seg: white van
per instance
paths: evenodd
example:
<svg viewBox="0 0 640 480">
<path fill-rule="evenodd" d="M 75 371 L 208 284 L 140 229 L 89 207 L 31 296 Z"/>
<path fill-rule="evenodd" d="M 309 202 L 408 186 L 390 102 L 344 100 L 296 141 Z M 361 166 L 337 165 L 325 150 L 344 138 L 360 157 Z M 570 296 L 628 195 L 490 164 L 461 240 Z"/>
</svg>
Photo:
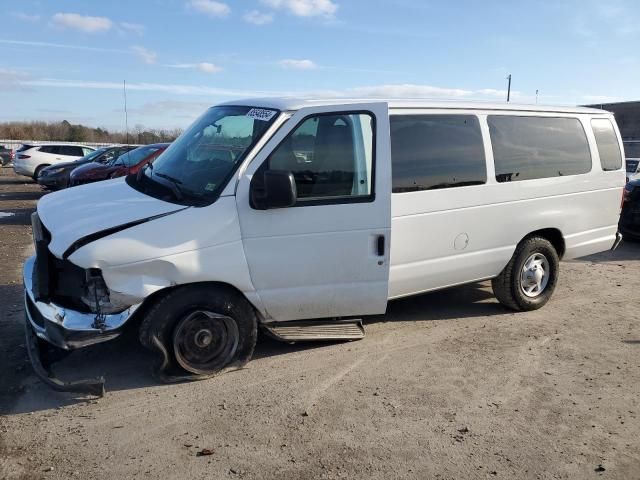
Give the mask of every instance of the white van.
<svg viewBox="0 0 640 480">
<path fill-rule="evenodd" d="M 620 136 L 611 113 L 593 109 L 415 101 L 315 101 L 286 99 L 250 100 L 222 104 L 208 110 L 149 167 L 136 175 L 50 194 L 40 200 L 33 222 L 37 253 L 23 267 L 28 331 L 64 349 L 73 349 L 112 339 L 126 328 L 138 328 L 142 344 L 162 354 L 161 373 L 165 379 L 208 376 L 250 360 L 259 328 L 284 341 L 362 338 L 362 317 L 384 313 L 390 300 L 491 278 L 497 299 L 510 309 L 524 311 L 540 308 L 549 300 L 558 281 L 559 260 L 583 256 L 613 248 L 620 240 L 617 227 L 625 176 Z"/>
</svg>

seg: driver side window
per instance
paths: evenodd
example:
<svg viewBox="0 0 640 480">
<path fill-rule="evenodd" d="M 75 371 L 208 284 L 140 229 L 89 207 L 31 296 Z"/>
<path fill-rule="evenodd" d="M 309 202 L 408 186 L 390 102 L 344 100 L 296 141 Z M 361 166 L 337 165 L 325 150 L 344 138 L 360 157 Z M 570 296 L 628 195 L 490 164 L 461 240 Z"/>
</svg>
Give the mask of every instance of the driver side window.
<svg viewBox="0 0 640 480">
<path fill-rule="evenodd" d="M 273 152 L 266 161 L 265 169 L 291 171 L 295 177 L 298 203 L 336 199 L 365 199 L 372 198 L 373 190 L 372 186 L 374 149 L 374 119 L 370 113 L 334 113 L 311 116 L 303 120 Z"/>
</svg>

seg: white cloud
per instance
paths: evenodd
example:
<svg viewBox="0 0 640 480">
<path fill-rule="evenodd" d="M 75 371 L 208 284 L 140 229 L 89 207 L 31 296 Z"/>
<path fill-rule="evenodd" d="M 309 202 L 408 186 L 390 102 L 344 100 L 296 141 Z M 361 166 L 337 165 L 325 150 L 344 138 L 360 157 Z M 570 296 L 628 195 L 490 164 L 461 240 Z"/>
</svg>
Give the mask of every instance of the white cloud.
<svg viewBox="0 0 640 480">
<path fill-rule="evenodd" d="M 140 83 L 127 83 L 127 89 L 134 91 L 157 92 L 181 96 L 234 97 L 239 98 L 281 96 L 287 97 L 318 98 L 322 97 L 371 99 L 382 98 L 418 98 L 450 100 L 479 100 L 506 101 L 506 96 L 497 99 L 500 90 L 486 89 L 468 89 L 446 88 L 420 84 L 392 84 L 354 87 L 342 90 L 271 91 L 229 89 L 196 85 L 174 84 Z M 73 88 L 107 90 L 118 90 L 122 89 L 122 84 L 118 82 L 84 81 L 46 78 L 42 79 L 28 79 L 18 82 L 19 85 L 34 87 Z M 527 97 L 520 96 L 519 101 L 533 101 Z M 590 97 L 584 96 L 585 102 L 590 98 L 595 102 L 596 97 Z M 512 97 L 521 95 L 517 92 L 512 92 Z"/>
<path fill-rule="evenodd" d="M 175 100 L 162 100 L 143 104 L 139 107 L 130 109 L 131 112 L 143 115 L 156 116 L 163 116 L 169 113 L 176 117 L 193 119 L 202 113 L 203 111 L 211 106 L 211 102 L 198 102 Z"/>
<path fill-rule="evenodd" d="M 138 56 L 144 63 L 149 64 L 154 64 L 157 60 L 157 55 L 156 53 L 145 48 L 141 46 L 133 46 L 131 48 L 132 52 Z"/>
<path fill-rule="evenodd" d="M 257 25 L 262 25 L 267 24 L 273 21 L 273 15 L 271 14 L 262 12 L 258 10 L 253 10 L 246 13 L 243 18 L 246 22 L 251 23 Z"/>
<path fill-rule="evenodd" d="M 491 89 L 482 89 L 477 91 L 477 93 L 481 94 L 481 95 L 489 97 L 506 98 L 507 94 L 507 90 Z M 511 97 L 520 95 L 520 92 L 514 91 L 512 89 L 511 93 Z"/>
<path fill-rule="evenodd" d="M 145 26 L 141 24 L 125 22 L 121 22 L 119 25 L 122 29 L 128 32 L 133 33 L 139 36 L 143 35 L 145 30 Z"/>
<path fill-rule="evenodd" d="M 55 48 L 87 51 L 107 53 L 132 53 L 128 51 L 120 49 L 114 49 L 95 47 L 80 45 L 62 44 L 47 42 L 29 41 L 5 39 L 0 39 L 0 44 L 16 45 L 37 47 L 50 48 Z"/>
<path fill-rule="evenodd" d="M 181 69 L 196 69 L 204 73 L 210 73 L 210 74 L 219 72 L 223 70 L 222 68 L 214 64 L 206 62 L 201 62 L 199 63 L 190 63 L 174 64 L 164 65 L 167 67 Z"/>
<path fill-rule="evenodd" d="M 41 17 L 40 15 L 32 15 L 20 12 L 13 12 L 12 11 L 11 16 L 19 20 L 28 22 L 32 23 L 36 23 L 40 21 Z"/>
<path fill-rule="evenodd" d="M 112 28 L 113 23 L 109 18 L 103 17 L 84 16 L 76 13 L 56 13 L 52 18 L 51 22 L 55 26 L 62 28 L 67 28 L 77 30 L 86 33 L 96 33 L 108 31 Z"/>
<path fill-rule="evenodd" d="M 243 98 L 250 97 L 279 96 L 284 96 L 291 95 L 291 92 L 264 91 L 253 91 L 229 89 L 204 86 L 177 84 L 162 84 L 154 83 L 134 82 L 132 83 L 127 83 L 127 90 L 135 91 L 156 92 L 168 93 L 173 95 L 198 96 L 210 97 L 214 96 Z M 43 79 L 27 80 L 19 83 L 24 86 L 43 87 L 84 89 L 111 90 L 122 90 L 122 83 L 118 82 L 87 81 L 44 78 Z"/>
<path fill-rule="evenodd" d="M 13 70 L 5 69 L 0 68 L 0 91 L 24 89 L 25 82 L 29 80 L 29 75 L 24 73 Z"/>
<path fill-rule="evenodd" d="M 471 96 L 475 93 L 470 90 L 436 87 L 427 85 L 411 84 L 389 84 L 385 85 L 358 87 L 349 89 L 338 96 L 346 96 L 376 98 L 462 98 Z"/>
<path fill-rule="evenodd" d="M 331 0 L 261 0 L 262 3 L 276 9 L 285 9 L 296 16 L 305 17 L 321 16 L 328 17 L 332 17 L 336 12 L 339 6 Z"/>
<path fill-rule="evenodd" d="M 278 62 L 280 66 L 286 69 L 309 70 L 316 69 L 317 65 L 312 61 L 308 59 L 302 59 L 298 60 L 294 59 L 285 59 Z"/>
<path fill-rule="evenodd" d="M 231 11 L 230 7 L 225 3 L 213 0 L 190 0 L 187 5 L 191 8 L 199 12 L 212 17 L 225 17 L 229 15 Z"/>
</svg>

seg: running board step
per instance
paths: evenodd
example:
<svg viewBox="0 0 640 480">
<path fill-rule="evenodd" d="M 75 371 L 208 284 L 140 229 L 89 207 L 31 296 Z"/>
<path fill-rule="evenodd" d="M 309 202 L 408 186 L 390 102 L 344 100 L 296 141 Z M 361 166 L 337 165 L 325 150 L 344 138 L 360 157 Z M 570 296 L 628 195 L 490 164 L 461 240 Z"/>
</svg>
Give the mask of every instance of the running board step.
<svg viewBox="0 0 640 480">
<path fill-rule="evenodd" d="M 362 324 L 362 320 L 358 319 L 352 320 L 320 320 L 277 322 L 262 325 L 268 334 L 278 340 L 289 342 L 300 341 L 321 341 L 344 340 L 358 340 L 364 338 L 365 332 Z"/>
</svg>

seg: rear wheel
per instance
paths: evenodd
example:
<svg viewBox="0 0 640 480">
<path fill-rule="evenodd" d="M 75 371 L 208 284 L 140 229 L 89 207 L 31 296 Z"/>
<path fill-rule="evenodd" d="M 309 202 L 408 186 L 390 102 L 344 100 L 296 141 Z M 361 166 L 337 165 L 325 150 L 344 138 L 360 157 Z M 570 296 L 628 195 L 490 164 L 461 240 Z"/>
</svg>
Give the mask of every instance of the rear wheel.
<svg viewBox="0 0 640 480">
<path fill-rule="evenodd" d="M 49 166 L 50 165 L 39 165 L 35 170 L 32 178 L 33 178 L 34 181 L 37 181 L 39 175 L 41 171 L 45 168 Z"/>
<path fill-rule="evenodd" d="M 545 305 L 551 297 L 558 281 L 559 271 L 559 257 L 553 245 L 545 238 L 536 236 L 524 239 L 517 247 L 510 261 L 501 273 L 492 280 L 493 291 L 499 302 L 511 309 L 518 311 L 529 311 L 538 309 Z"/>
<path fill-rule="evenodd" d="M 142 344 L 160 354 L 162 359 L 157 371 L 160 378 L 164 381 L 207 378 L 226 370 L 244 366 L 251 358 L 257 340 L 257 319 L 252 307 L 241 294 L 230 288 L 222 286 L 197 285 L 180 287 L 166 294 L 151 307 L 142 322 L 140 330 L 140 339 Z"/>
</svg>

